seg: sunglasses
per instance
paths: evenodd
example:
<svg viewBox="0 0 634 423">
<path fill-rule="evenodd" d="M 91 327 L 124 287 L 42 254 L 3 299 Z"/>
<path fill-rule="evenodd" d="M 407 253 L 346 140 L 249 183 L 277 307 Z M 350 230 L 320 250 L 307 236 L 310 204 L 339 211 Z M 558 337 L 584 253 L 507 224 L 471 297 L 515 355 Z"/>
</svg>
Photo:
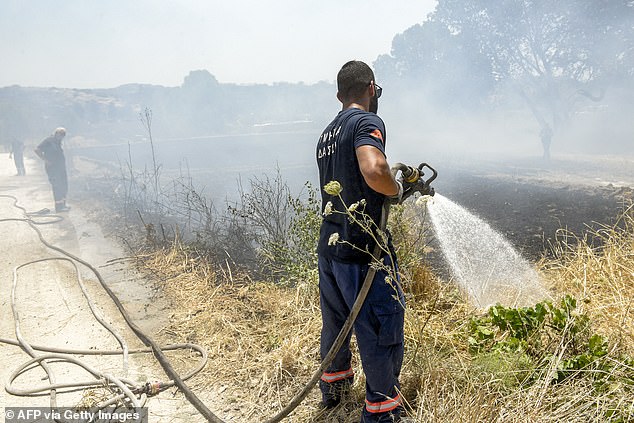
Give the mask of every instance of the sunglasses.
<svg viewBox="0 0 634 423">
<path fill-rule="evenodd" d="M 382 93 L 382 87 L 381 87 L 373 81 L 372 81 L 368 84 L 371 85 L 373 84 L 375 88 L 375 96 L 377 99 L 381 97 Z"/>
</svg>

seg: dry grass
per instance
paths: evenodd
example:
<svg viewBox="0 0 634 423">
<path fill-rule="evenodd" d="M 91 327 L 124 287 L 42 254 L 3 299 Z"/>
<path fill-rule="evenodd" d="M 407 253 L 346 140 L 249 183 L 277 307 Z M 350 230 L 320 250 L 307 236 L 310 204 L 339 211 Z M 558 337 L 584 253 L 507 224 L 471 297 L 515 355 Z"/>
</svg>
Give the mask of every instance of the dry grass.
<svg viewBox="0 0 634 423">
<path fill-rule="evenodd" d="M 209 351 L 210 363 L 202 375 L 195 380 L 198 389 L 214 390 L 225 402 L 213 405 L 221 417 L 237 419 L 232 421 L 261 422 L 287 404 L 318 366 L 319 333 L 321 324 L 316 281 L 310 279 L 293 288 L 249 280 L 247 276 L 231 274 L 228 269 L 214 269 L 190 254 L 186 246 L 176 245 L 171 249 L 157 252 L 143 262 L 147 268 L 164 277 L 163 289 L 175 306 L 170 324 L 163 333 L 173 341 L 190 341 L 204 345 Z M 606 421 L 611 409 L 619 409 L 621 421 L 634 421 L 634 398 L 629 387 L 620 382 L 612 384 L 598 393 L 587 378 L 575 378 L 560 384 L 552 384 L 546 374 L 530 385 L 508 383 L 517 372 L 516 364 L 494 362 L 491 369 L 475 365 L 468 351 L 464 336 L 467 320 L 480 312 L 464 302 L 452 284 L 440 282 L 425 266 L 410 267 L 405 285 L 408 295 L 408 308 L 406 316 L 406 353 L 401 380 L 409 414 L 419 422 L 571 422 Z M 539 263 L 554 295 L 570 294 L 578 298 L 582 311 L 591 316 L 594 330 L 609 337 L 615 358 L 617 352 L 634 352 L 632 301 L 634 297 L 634 211 L 630 206 L 613 227 L 599 227 L 594 234 L 601 239 L 601 247 L 591 247 L 588 241 L 565 233 L 554 248 L 557 258 Z M 363 372 L 356 358 L 354 364 L 357 376 L 350 398 L 340 407 L 327 414 L 316 409 L 319 395 L 316 388 L 286 422 L 358 422 L 364 394 Z M 545 373 L 555 370 L 558 363 L 555 358 Z"/>
<path fill-rule="evenodd" d="M 554 292 L 571 294 L 580 300 L 581 308 L 590 315 L 596 330 L 609 337 L 612 343 L 634 355 L 634 315 L 633 311 L 634 291 L 634 205 L 630 205 L 624 209 L 616 223 L 610 226 L 604 225 L 599 226 L 582 239 L 562 230 L 559 235 L 559 242 L 552 247 L 557 259 L 543 264 L 544 270 Z"/>
<path fill-rule="evenodd" d="M 316 286 L 307 283 L 292 289 L 278 287 L 272 284 L 252 282 L 246 276 L 232 275 L 232 282 L 226 279 L 227 271 L 224 276 L 216 274 L 206 265 L 188 257 L 188 249 L 181 244 L 169 250 L 157 252 L 144 264 L 155 272 L 165 276 L 162 286 L 166 295 L 175 306 L 170 326 L 164 330 L 164 335 L 202 345 L 208 350 L 210 364 L 196 381 L 199 389 L 212 389 L 221 393 L 227 403 L 240 404 L 239 415 L 247 421 L 260 421 L 263 416 L 269 416 L 292 397 L 315 368 L 318 358 L 317 344 L 321 325 Z M 315 399 L 305 412 L 314 411 Z"/>
</svg>

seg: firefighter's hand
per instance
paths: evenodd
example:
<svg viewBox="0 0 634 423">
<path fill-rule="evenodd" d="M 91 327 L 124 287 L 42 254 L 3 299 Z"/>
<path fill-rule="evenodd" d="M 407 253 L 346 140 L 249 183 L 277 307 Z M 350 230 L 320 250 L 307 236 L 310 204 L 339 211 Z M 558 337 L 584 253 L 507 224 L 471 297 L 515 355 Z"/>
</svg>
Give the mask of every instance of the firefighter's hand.
<svg viewBox="0 0 634 423">
<path fill-rule="evenodd" d="M 390 204 L 394 205 L 399 204 L 401 203 L 403 196 L 404 189 L 403 187 L 403 183 L 400 179 L 400 178 L 395 181 L 398 186 L 398 192 L 392 196 L 388 197 Z"/>
</svg>

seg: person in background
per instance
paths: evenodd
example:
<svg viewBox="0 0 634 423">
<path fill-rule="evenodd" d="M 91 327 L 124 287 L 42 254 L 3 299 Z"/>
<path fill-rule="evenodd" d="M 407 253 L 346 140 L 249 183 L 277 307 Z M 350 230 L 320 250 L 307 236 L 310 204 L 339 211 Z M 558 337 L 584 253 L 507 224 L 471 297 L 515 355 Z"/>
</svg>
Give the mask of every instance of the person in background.
<svg viewBox="0 0 634 423">
<path fill-rule="evenodd" d="M 24 147 L 25 149 L 24 143 L 16 138 L 14 138 L 11 144 L 9 157 L 11 160 L 12 156 L 17 170 L 17 176 L 25 176 L 25 170 L 23 157 Z"/>
<path fill-rule="evenodd" d="M 66 134 L 65 128 L 60 127 L 55 130 L 53 134 L 42 141 L 34 151 L 45 163 L 45 169 L 52 187 L 54 198 L 56 212 L 65 212 L 71 209 L 66 204 L 66 198 L 68 187 L 65 156 L 62 146 L 62 141 Z"/>
<path fill-rule="evenodd" d="M 342 213 L 332 213 L 333 209 L 341 212 L 354 204 L 359 205 L 378 227 L 384 202 L 388 199 L 398 202 L 402 196 L 402 183 L 393 177 L 385 155 L 386 132 L 384 122 L 376 114 L 382 90 L 376 83 L 373 71 L 366 63 L 352 60 L 343 66 L 337 76 L 337 97 L 344 107 L 321 134 L 317 143 L 316 154 L 321 188 L 336 180 L 343 188 L 339 195 L 326 189 L 321 190 L 323 218 L 318 246 L 318 260 L 320 303 L 322 313 L 321 358 L 326 356 L 349 314 L 369 269 L 375 244 L 374 238 Z M 388 275 L 385 269 L 377 269 L 371 288 L 354 324 L 354 330 L 366 379 L 366 398 L 361 419 L 362 423 L 402 422 L 403 402 L 399 390 L 399 379 L 404 353 L 404 295 L 398 283 L 387 283 Z M 329 408 L 337 406 L 353 381 L 349 337 L 321 377 L 322 407 Z M 389 247 L 392 253 L 379 258 L 387 268 L 398 269 L 390 240 Z"/>
<path fill-rule="evenodd" d="M 544 124 L 540 132 L 540 136 L 543 148 L 543 158 L 546 162 L 550 160 L 550 148 L 553 134 L 552 130 L 548 124 Z"/>
</svg>

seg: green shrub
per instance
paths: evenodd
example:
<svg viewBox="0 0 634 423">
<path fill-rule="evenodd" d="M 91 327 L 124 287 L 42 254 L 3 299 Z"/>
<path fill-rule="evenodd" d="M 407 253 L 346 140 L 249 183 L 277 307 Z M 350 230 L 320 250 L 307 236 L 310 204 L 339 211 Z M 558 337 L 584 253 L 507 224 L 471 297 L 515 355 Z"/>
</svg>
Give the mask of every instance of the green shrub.
<svg viewBox="0 0 634 423">
<path fill-rule="evenodd" d="M 301 195 L 294 197 L 288 194 L 287 201 L 289 208 L 289 223 L 283 236 L 267 239 L 262 245 L 259 251 L 259 256 L 262 264 L 272 275 L 276 275 L 281 281 L 292 284 L 299 282 L 317 283 L 317 254 L 316 250 L 321 222 L 320 209 L 320 201 L 317 197 L 317 190 L 312 187 L 310 183 L 306 183 L 305 198 Z"/>
<path fill-rule="evenodd" d="M 600 385 L 624 373 L 626 378 L 630 378 L 634 375 L 628 368 L 629 359 L 625 357 L 608 359 L 609 349 L 607 341 L 600 335 L 592 332 L 590 321 L 587 315 L 578 312 L 575 298 L 566 295 L 557 306 L 549 301 L 540 302 L 533 307 L 510 308 L 499 305 L 490 308 L 486 316 L 470 318 L 467 339 L 470 351 L 477 360 L 492 353 L 501 354 L 506 357 L 519 354 L 525 356 L 532 364 L 534 370 L 531 378 L 535 380 L 544 375 L 548 375 L 553 383 L 562 382 L 570 377 L 590 377 Z M 556 371 L 549 371 L 554 364 Z"/>
</svg>

